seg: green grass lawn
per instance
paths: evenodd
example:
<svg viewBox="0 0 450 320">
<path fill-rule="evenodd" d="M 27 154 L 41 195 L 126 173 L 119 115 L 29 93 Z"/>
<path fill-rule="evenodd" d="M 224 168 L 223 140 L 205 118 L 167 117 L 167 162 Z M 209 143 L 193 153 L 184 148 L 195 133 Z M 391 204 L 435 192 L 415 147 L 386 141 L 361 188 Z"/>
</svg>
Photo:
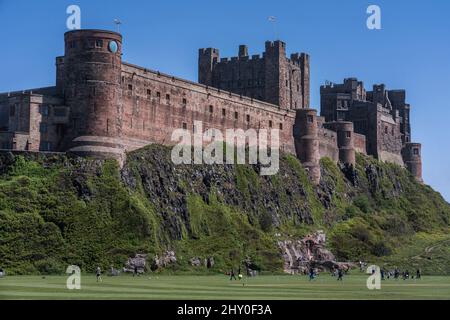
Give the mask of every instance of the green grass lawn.
<svg viewBox="0 0 450 320">
<path fill-rule="evenodd" d="M 128 275 L 124 275 L 117 277 L 104 277 L 102 283 L 97 283 L 94 275 L 86 274 L 81 277 L 81 290 L 66 290 L 66 276 L 13 276 L 0 279 L 0 299 L 153 299 L 280 299 L 284 300 L 293 299 L 450 299 L 450 277 L 434 276 L 426 276 L 420 280 L 389 280 L 383 281 L 381 290 L 371 291 L 366 288 L 366 275 L 350 275 L 345 277 L 343 282 L 338 282 L 335 278 L 325 274 L 321 275 L 315 281 L 309 282 L 306 276 L 292 276 L 288 275 L 272 276 L 261 276 L 254 278 L 245 278 L 241 281 L 231 281 L 225 276 L 220 275 L 212 276 L 142 276 L 134 278 Z"/>
</svg>

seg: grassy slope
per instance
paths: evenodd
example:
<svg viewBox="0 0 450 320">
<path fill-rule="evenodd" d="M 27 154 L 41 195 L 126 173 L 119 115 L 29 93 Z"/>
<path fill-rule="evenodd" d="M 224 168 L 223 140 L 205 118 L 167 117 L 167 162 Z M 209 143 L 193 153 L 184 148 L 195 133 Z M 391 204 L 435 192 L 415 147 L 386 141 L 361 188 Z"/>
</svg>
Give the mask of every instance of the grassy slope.
<svg viewBox="0 0 450 320">
<path fill-rule="evenodd" d="M 426 277 L 420 280 L 387 280 L 382 282 L 380 290 L 369 291 L 366 287 L 367 276 L 358 274 L 345 277 L 343 282 L 337 282 L 335 277 L 331 277 L 327 274 L 320 275 L 317 279 L 311 282 L 304 276 L 264 276 L 253 278 L 245 278 L 241 282 L 231 281 L 225 276 L 144 276 L 134 278 L 130 276 L 111 277 L 104 277 L 103 283 L 97 283 L 93 274 L 84 274 L 81 279 L 81 290 L 66 290 L 66 276 L 49 276 L 44 278 L 33 276 L 10 277 L 0 280 L 0 299 L 129 299 L 181 299 L 248 299 L 252 300 L 267 299 L 273 300 L 278 299 L 286 300 L 309 299 L 356 299 L 372 300 L 381 299 L 450 299 L 450 281 L 449 277 L 436 276 Z"/>
<path fill-rule="evenodd" d="M 364 260 L 410 268 L 420 267 L 427 273 L 450 274 L 450 257 L 448 242 L 449 205 L 431 188 L 417 184 L 408 172 L 394 165 L 379 163 L 369 158 L 358 156 L 358 186 L 353 186 L 337 166 L 327 159 L 322 160 L 323 180 L 319 189 L 312 186 L 298 160 L 291 156 L 283 156 L 279 175 L 261 178 L 252 166 L 232 166 L 231 180 L 211 186 L 202 179 L 204 172 L 194 172 L 192 168 L 180 169 L 168 178 L 175 184 L 161 197 L 155 196 L 164 185 L 155 185 L 166 173 L 175 171 L 166 160 L 164 167 L 147 159 L 147 154 L 158 154 L 165 160 L 169 151 L 164 147 L 152 146 L 132 154 L 127 165 L 133 182 L 133 189 L 124 183 L 116 163 L 112 161 L 70 160 L 64 158 L 30 161 L 18 156 L 12 165 L 7 166 L 0 178 L 0 264 L 11 273 L 24 274 L 62 272 L 67 264 L 78 264 L 83 270 L 92 271 L 96 265 L 122 267 L 128 256 L 141 252 L 148 253 L 151 257 L 168 249 L 176 250 L 178 262 L 163 272 L 208 272 L 204 267 L 196 269 L 190 266 L 189 259 L 196 256 L 203 258 L 211 256 L 215 258 L 215 266 L 210 272 L 222 272 L 249 256 L 264 271 L 280 271 L 282 264 L 276 244 L 278 237 L 297 237 L 318 228 L 325 229 L 329 235 L 331 248 L 341 260 Z M 185 212 L 169 209 L 171 201 L 187 207 Z M 200 175 L 199 181 L 192 182 L 190 176 Z M 229 177 L 219 168 L 212 171 L 220 174 Z M 232 199 L 226 194 L 233 191 L 237 194 Z M 369 164 L 376 168 L 368 173 Z M 269 193 L 273 197 L 265 204 Z"/>
</svg>

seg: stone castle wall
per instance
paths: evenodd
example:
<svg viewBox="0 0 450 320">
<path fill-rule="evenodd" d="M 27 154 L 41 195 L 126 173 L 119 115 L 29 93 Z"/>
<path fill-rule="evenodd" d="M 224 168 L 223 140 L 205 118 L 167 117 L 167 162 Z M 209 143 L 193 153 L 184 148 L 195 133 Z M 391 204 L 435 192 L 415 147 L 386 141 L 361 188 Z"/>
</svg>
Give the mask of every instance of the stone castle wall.
<svg viewBox="0 0 450 320">
<path fill-rule="evenodd" d="M 404 91 L 391 92 L 392 104 L 384 87 L 374 87 L 374 92 L 367 93 L 368 102 L 362 82 L 350 78 L 342 87 L 320 89 L 327 96 L 322 102 L 324 117 L 317 116 L 317 111 L 309 108 L 309 56 L 305 54 L 292 54 L 289 60 L 286 56 L 285 45 L 282 41 L 267 42 L 263 57 L 254 55 L 250 59 L 246 46 L 239 46 L 239 56 L 231 59 L 220 59 L 218 50 L 211 48 L 199 50 L 199 84 L 127 63 L 122 62 L 122 36 L 114 32 L 99 30 L 78 30 L 65 33 L 65 55 L 56 59 L 57 78 L 55 87 L 29 92 L 0 95 L 0 143 L 10 149 L 37 151 L 66 151 L 87 156 L 123 159 L 124 153 L 152 143 L 171 145 L 178 143 L 170 138 L 176 129 L 185 129 L 192 133 L 201 133 L 213 128 L 225 133 L 227 129 L 279 129 L 281 150 L 296 155 L 308 170 L 313 182 L 320 183 L 320 158 L 325 157 L 348 164 L 355 164 L 355 151 L 376 156 L 380 159 L 406 165 L 416 175 L 421 174 L 420 145 L 410 144 L 407 149 L 402 141 L 409 133 L 409 125 L 400 126 L 400 117 L 409 116 L 409 105 L 404 104 Z M 397 108 L 393 115 L 378 102 Z M 340 116 L 342 111 L 353 120 L 326 118 Z M 197 121 L 202 122 L 202 129 L 195 126 Z"/>
</svg>

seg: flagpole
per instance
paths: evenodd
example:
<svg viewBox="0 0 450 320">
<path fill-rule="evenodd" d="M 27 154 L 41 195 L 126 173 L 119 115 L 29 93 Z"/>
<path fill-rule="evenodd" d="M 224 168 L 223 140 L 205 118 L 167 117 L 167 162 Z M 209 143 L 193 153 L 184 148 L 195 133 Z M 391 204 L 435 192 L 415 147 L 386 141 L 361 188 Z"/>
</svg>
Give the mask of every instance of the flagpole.
<svg viewBox="0 0 450 320">
<path fill-rule="evenodd" d="M 116 24 L 117 28 L 117 33 L 120 33 L 120 25 L 123 23 L 118 19 L 114 19 L 114 23 Z"/>
<path fill-rule="evenodd" d="M 271 22 L 273 26 L 273 30 L 275 38 L 275 40 L 279 40 L 276 22 L 276 17 L 274 16 L 269 16 L 268 18 L 269 22 Z"/>
</svg>

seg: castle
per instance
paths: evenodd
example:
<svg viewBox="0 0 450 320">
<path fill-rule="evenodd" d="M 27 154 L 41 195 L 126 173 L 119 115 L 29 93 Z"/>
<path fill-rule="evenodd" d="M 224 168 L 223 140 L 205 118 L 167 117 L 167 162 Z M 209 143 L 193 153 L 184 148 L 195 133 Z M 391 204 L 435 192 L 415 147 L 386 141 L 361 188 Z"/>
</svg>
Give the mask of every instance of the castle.
<svg viewBox="0 0 450 320">
<path fill-rule="evenodd" d="M 65 55 L 56 58 L 56 85 L 52 87 L 0 94 L 0 145 L 1 149 L 75 153 L 79 155 L 120 159 L 126 152 L 154 143 L 170 145 L 173 130 L 181 128 L 195 131 L 194 121 L 203 121 L 204 127 L 217 129 L 238 128 L 244 129 L 276 128 L 280 130 L 280 147 L 285 152 L 295 154 L 307 169 L 313 182 L 320 183 L 320 158 L 327 157 L 348 165 L 355 165 L 355 152 L 371 155 L 383 161 L 395 162 L 408 168 L 418 181 L 422 181 L 421 165 L 421 144 L 412 143 L 409 117 L 410 107 L 405 101 L 405 90 L 388 91 L 383 84 L 374 86 L 373 91 L 365 91 L 363 83 L 353 78 L 344 80 L 343 84 L 321 86 L 321 117 L 310 106 L 310 70 L 309 55 L 303 53 L 286 56 L 286 46 L 282 41 L 266 42 L 264 55 L 248 55 L 247 46 L 240 46 L 238 56 L 230 59 L 220 57 L 218 48 L 199 49 L 199 84 L 130 64 L 122 61 L 122 36 L 115 32 L 99 30 L 76 30 L 65 33 Z"/>
</svg>

